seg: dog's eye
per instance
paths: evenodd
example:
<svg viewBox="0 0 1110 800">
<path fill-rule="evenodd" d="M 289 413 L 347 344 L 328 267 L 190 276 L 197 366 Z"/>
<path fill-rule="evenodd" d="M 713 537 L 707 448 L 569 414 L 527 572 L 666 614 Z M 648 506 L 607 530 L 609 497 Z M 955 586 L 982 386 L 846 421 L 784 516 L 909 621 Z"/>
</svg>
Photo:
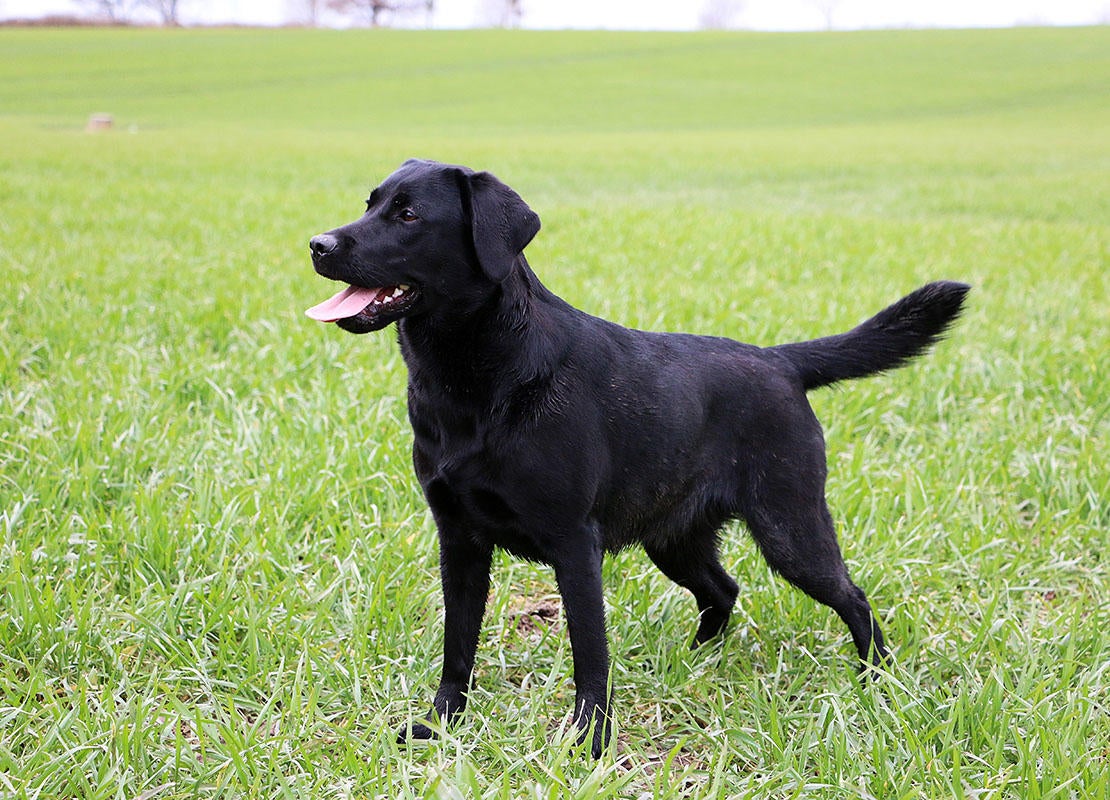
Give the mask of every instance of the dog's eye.
<svg viewBox="0 0 1110 800">
<path fill-rule="evenodd" d="M 410 222 L 417 220 L 418 218 L 417 214 L 410 208 L 404 208 L 398 212 L 398 217 L 401 221 Z"/>
</svg>

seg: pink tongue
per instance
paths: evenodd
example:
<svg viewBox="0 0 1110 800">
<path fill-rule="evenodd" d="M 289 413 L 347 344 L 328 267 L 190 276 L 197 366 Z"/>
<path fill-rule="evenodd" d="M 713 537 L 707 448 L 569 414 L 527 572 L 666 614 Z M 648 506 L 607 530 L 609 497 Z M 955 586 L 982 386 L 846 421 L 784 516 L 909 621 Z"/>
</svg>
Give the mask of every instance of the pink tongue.
<svg viewBox="0 0 1110 800">
<path fill-rule="evenodd" d="M 352 285 L 339 292 L 327 300 L 306 310 L 306 315 L 311 318 L 323 322 L 332 322 L 356 315 L 375 299 L 380 290 L 379 288 L 367 288 L 357 287 Z"/>
</svg>

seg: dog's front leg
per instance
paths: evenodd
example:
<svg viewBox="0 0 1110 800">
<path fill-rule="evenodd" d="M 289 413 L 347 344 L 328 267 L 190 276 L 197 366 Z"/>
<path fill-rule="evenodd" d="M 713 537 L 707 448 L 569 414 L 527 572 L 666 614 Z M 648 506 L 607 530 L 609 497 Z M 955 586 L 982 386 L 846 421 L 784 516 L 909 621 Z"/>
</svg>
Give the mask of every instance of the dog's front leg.
<svg viewBox="0 0 1110 800">
<path fill-rule="evenodd" d="M 438 720 L 445 725 L 464 710 L 489 588 L 492 549 L 477 546 L 465 533 L 446 530 L 440 526 L 440 570 L 444 601 L 444 629 L 442 674 L 440 683 L 427 719 Z M 400 730 L 398 740 L 431 738 L 436 734 L 426 725 L 418 723 Z"/>
<path fill-rule="evenodd" d="M 594 758 L 599 758 L 609 739 L 609 713 L 610 699 L 608 686 L 609 660 L 606 634 L 601 571 L 603 554 L 600 534 L 592 528 L 581 541 L 568 542 L 554 566 L 567 620 L 572 650 L 576 690 L 575 709 L 575 723 L 580 731 L 579 742 L 584 743 L 593 726 L 591 752 Z"/>
</svg>

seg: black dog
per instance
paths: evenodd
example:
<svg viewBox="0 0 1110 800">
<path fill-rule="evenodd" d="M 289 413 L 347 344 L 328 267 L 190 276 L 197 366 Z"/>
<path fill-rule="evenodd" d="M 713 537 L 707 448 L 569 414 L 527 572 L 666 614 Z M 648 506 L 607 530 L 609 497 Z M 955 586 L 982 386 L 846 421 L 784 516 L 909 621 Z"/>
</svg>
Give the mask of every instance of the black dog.
<svg viewBox="0 0 1110 800">
<path fill-rule="evenodd" d="M 743 519 L 772 569 L 843 618 L 864 664 L 880 664 L 889 655 L 866 595 L 848 578 L 825 499 L 826 463 L 822 430 L 805 396 L 810 389 L 899 367 L 930 347 L 958 315 L 969 286 L 946 281 L 926 285 L 845 334 L 764 349 L 724 338 L 632 331 L 574 309 L 542 285 L 521 253 L 540 228 L 539 218 L 514 191 L 487 172 L 411 159 L 371 193 L 363 217 L 310 240 L 316 272 L 351 286 L 306 313 L 356 334 L 398 323 L 401 350 L 409 371 L 408 408 L 414 435 L 414 467 L 438 527 L 445 612 L 442 678 L 428 718 L 448 722 L 464 709 L 488 590 L 493 548 L 552 565 L 565 608 L 572 650 L 576 691 L 575 719 L 583 742 L 593 727 L 592 753 L 598 757 L 609 736 L 609 665 L 601 581 L 602 554 L 639 543 L 664 574 L 693 593 L 700 611 L 695 646 L 723 632 L 739 589 L 717 560 L 718 533 L 727 520 Z M 402 729 L 400 739 L 432 737 L 428 725 Z"/>
</svg>

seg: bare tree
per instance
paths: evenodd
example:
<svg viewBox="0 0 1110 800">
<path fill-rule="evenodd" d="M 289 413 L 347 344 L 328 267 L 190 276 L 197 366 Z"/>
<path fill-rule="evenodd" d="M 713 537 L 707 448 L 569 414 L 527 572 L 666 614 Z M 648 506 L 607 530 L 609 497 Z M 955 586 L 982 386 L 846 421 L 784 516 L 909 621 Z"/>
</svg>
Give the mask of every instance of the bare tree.
<svg viewBox="0 0 1110 800">
<path fill-rule="evenodd" d="M 303 24 L 315 28 L 319 22 L 319 16 L 324 4 L 324 0 L 288 0 L 286 6 L 288 18 L 295 24 Z"/>
<path fill-rule="evenodd" d="M 327 7 L 343 14 L 350 14 L 365 19 L 373 27 L 380 27 L 383 13 L 388 10 L 391 4 L 388 0 L 326 0 Z"/>
<path fill-rule="evenodd" d="M 179 14 L 182 0 L 139 0 L 139 4 L 152 10 L 160 16 L 164 25 L 169 26 L 180 26 Z"/>
<path fill-rule="evenodd" d="M 480 24 L 506 28 L 517 28 L 521 27 L 524 12 L 523 5 L 523 0 L 485 0 L 480 6 Z"/>
<path fill-rule="evenodd" d="M 727 29 L 733 25 L 736 17 L 742 12 L 745 6 L 745 0 L 705 0 L 698 17 L 699 28 L 713 30 Z"/>
<path fill-rule="evenodd" d="M 98 19 L 103 19 L 113 23 L 123 22 L 128 18 L 132 5 L 131 0 L 81 0 L 80 4 L 96 15 Z"/>
<path fill-rule="evenodd" d="M 327 7 L 342 14 L 348 14 L 361 19 L 373 27 L 382 27 L 388 18 L 399 13 L 409 13 L 424 11 L 429 21 L 434 10 L 434 0 L 325 0 Z"/>
<path fill-rule="evenodd" d="M 832 30 L 834 26 L 834 21 L 835 13 L 840 5 L 842 0 L 813 0 L 813 3 L 822 14 L 824 18 L 825 26 L 825 30 Z"/>
</svg>

